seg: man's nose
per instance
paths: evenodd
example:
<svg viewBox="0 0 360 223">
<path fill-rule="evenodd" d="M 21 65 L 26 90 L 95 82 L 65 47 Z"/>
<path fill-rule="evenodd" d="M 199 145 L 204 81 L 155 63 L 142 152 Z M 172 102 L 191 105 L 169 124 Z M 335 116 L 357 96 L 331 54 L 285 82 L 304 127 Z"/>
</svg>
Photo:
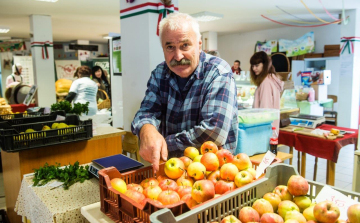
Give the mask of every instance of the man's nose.
<svg viewBox="0 0 360 223">
<path fill-rule="evenodd" d="M 175 52 L 174 59 L 178 61 L 179 61 L 184 58 L 182 51 L 180 49 L 176 49 Z"/>
</svg>

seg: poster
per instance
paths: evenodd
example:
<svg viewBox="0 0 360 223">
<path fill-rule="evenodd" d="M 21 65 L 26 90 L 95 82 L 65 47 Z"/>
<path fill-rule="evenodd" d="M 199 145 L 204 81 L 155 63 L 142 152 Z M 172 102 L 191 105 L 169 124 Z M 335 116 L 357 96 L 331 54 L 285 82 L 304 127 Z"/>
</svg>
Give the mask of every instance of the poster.
<svg viewBox="0 0 360 223">
<path fill-rule="evenodd" d="M 255 52 L 258 52 L 263 51 L 269 55 L 271 55 L 272 52 L 277 52 L 277 40 L 270 40 L 265 42 L 257 41 L 256 45 Z"/>
<path fill-rule="evenodd" d="M 21 73 L 23 84 L 29 85 L 33 85 L 34 84 L 33 65 L 32 56 L 14 56 L 14 64 L 19 63 L 22 65 L 22 73 Z"/>
<path fill-rule="evenodd" d="M 280 39 L 279 42 L 279 52 L 286 52 L 286 56 L 288 57 L 297 56 L 305 54 L 314 52 L 315 50 L 314 36 L 314 32 L 309 32 L 307 33 L 301 37 L 295 40 L 290 40 Z"/>
<path fill-rule="evenodd" d="M 121 39 L 120 37 L 118 38 L 113 38 L 112 43 L 113 41 L 112 48 L 112 57 L 113 71 L 114 75 L 121 75 L 122 71 L 121 64 Z"/>
<path fill-rule="evenodd" d="M 102 69 L 106 71 L 109 76 L 110 74 L 110 67 L 109 58 L 95 58 L 97 59 L 92 59 L 93 63 L 93 66 L 100 66 Z"/>
<path fill-rule="evenodd" d="M 56 69 L 57 75 L 57 79 L 67 79 L 74 80 L 74 79 L 73 75 L 77 68 L 81 66 L 81 62 L 78 60 L 55 60 Z"/>
</svg>

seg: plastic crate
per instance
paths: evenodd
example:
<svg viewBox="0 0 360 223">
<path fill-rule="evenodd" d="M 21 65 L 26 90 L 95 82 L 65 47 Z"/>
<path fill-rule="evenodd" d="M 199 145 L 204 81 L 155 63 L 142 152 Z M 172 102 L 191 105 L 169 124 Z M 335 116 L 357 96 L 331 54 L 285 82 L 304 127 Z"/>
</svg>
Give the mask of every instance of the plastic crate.
<svg viewBox="0 0 360 223">
<path fill-rule="evenodd" d="M 78 115 L 71 115 L 66 117 L 66 119 L 62 121 L 46 121 L 34 123 L 15 125 L 11 125 L 7 122 L 0 122 L 0 141 L 1 149 L 7 152 L 15 152 L 41 147 L 55 145 L 72 142 L 87 140 L 92 138 L 92 120 L 80 121 Z M 59 129 L 54 129 L 42 131 L 43 126 L 47 124 L 50 128 L 53 123 L 60 123 L 62 122 L 68 125 L 76 125 L 76 127 L 63 128 Z M 20 134 L 20 132 L 24 132 L 30 128 L 36 130 L 33 132 Z"/>
<path fill-rule="evenodd" d="M 0 210 L 0 223 L 10 223 L 8 216 L 5 210 Z"/>
<path fill-rule="evenodd" d="M 244 124 L 254 124 L 270 122 L 279 119 L 280 115 L 280 110 L 276 109 L 272 109 L 256 108 L 258 109 L 253 109 L 239 110 L 238 113 L 238 117 L 239 123 Z"/>
<path fill-rule="evenodd" d="M 235 154 L 241 153 L 245 153 L 249 156 L 253 156 L 253 155 L 267 152 L 269 148 L 269 143 L 272 132 L 272 126 L 270 121 L 266 123 L 256 124 L 239 124 L 238 133 L 238 137 L 237 146 L 235 152 Z"/>
<path fill-rule="evenodd" d="M 186 204 L 182 201 L 172 205 L 164 206 L 160 206 L 155 204 L 148 198 L 144 204 L 139 204 L 126 196 L 115 190 L 111 186 L 111 179 L 116 178 L 121 178 L 128 184 L 133 183 L 140 184 L 142 180 L 155 176 L 151 165 L 140 169 L 121 174 L 116 168 L 112 167 L 103 169 L 99 171 L 100 197 L 101 211 L 116 222 L 130 223 L 141 222 L 150 222 L 150 215 L 155 212 L 164 208 L 166 208 L 175 216 L 182 214 L 190 210 Z M 159 165 L 159 175 L 165 175 L 164 168 L 165 162 Z M 260 163 L 252 163 L 255 169 Z M 273 162 L 281 162 L 281 159 L 277 159 Z M 242 190 L 238 188 L 233 191 Z"/>
<path fill-rule="evenodd" d="M 0 121 L 6 121 L 11 125 L 15 125 L 32 123 L 39 122 L 49 121 L 53 121 L 56 119 L 57 115 L 65 116 L 66 115 L 64 111 L 58 111 L 52 112 L 49 114 L 45 114 L 41 111 L 37 112 L 20 113 L 14 114 L 0 115 Z"/>
<path fill-rule="evenodd" d="M 251 206 L 258 199 L 268 192 L 271 192 L 277 185 L 286 185 L 289 178 L 293 175 L 298 174 L 294 167 L 286 164 L 274 164 L 268 168 L 264 178 L 240 188 L 242 190 L 233 191 L 223 196 L 219 197 L 215 200 L 211 200 L 196 208 L 176 217 L 167 209 L 160 210 L 154 213 L 150 216 L 150 220 L 155 223 L 160 222 L 179 222 L 194 223 L 215 222 L 219 222 L 228 215 L 238 216 L 241 208 L 245 206 Z M 308 196 L 313 200 L 325 185 L 326 184 L 318 183 L 313 181 L 309 181 L 309 192 Z M 334 189 L 355 200 L 360 200 L 360 193 L 346 191 L 338 188 L 332 187 Z"/>
</svg>

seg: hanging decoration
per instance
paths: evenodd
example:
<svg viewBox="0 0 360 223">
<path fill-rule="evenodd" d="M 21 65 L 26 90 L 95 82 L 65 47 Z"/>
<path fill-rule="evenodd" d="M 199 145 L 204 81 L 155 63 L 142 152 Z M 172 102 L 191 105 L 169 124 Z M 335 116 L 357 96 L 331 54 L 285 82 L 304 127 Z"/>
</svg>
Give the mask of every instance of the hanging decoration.
<svg viewBox="0 0 360 223">
<path fill-rule="evenodd" d="M 307 33 L 301 37 L 295 40 L 293 40 L 279 39 L 279 52 L 286 52 L 286 56 L 288 57 L 297 56 L 313 52 L 315 51 L 315 45 L 314 40 L 315 40 L 314 36 L 314 32 L 309 32 Z"/>
<path fill-rule="evenodd" d="M 136 0 L 126 0 L 127 3 L 132 3 Z"/>
<path fill-rule="evenodd" d="M 31 47 L 41 47 L 42 49 L 42 58 L 45 59 L 49 59 L 48 47 L 53 47 L 53 43 L 49 41 L 44 41 L 46 42 L 33 42 L 31 43 Z"/>
<path fill-rule="evenodd" d="M 354 52 L 354 42 L 360 42 L 360 37 L 342 37 L 341 40 L 342 45 L 340 50 L 340 54 L 343 54 L 346 50 L 347 48 L 349 54 L 353 54 Z"/>
<path fill-rule="evenodd" d="M 26 46 L 24 41 L 22 40 L 0 40 L 0 52 L 4 52 L 21 51 L 26 50 Z"/>
<path fill-rule="evenodd" d="M 160 3 L 152 3 L 150 2 L 138 5 L 122 10 L 120 10 L 120 19 L 125 19 L 131 17 L 136 16 L 147 13 L 154 13 L 159 14 L 157 26 L 156 31 L 157 35 L 159 35 L 159 24 L 161 20 L 167 16 L 167 15 L 176 11 L 178 11 L 178 7 L 175 7 L 170 0 L 162 0 L 162 2 Z"/>
</svg>

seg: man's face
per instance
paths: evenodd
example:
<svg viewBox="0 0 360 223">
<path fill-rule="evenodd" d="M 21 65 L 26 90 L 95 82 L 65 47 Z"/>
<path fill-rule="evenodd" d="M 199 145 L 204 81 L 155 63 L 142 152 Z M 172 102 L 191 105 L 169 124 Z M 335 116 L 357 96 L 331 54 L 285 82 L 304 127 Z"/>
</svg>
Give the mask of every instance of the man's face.
<svg viewBox="0 0 360 223">
<path fill-rule="evenodd" d="M 234 68 L 237 69 L 240 67 L 240 63 L 236 62 L 234 62 Z"/>
<path fill-rule="evenodd" d="M 166 63 L 170 69 L 174 73 L 182 78 L 186 78 L 190 76 L 195 70 L 199 63 L 199 59 L 201 47 L 202 42 L 196 38 L 196 34 L 190 26 L 186 25 L 184 27 L 177 30 L 173 31 L 165 27 L 162 33 L 162 45 L 165 59 Z"/>
</svg>

